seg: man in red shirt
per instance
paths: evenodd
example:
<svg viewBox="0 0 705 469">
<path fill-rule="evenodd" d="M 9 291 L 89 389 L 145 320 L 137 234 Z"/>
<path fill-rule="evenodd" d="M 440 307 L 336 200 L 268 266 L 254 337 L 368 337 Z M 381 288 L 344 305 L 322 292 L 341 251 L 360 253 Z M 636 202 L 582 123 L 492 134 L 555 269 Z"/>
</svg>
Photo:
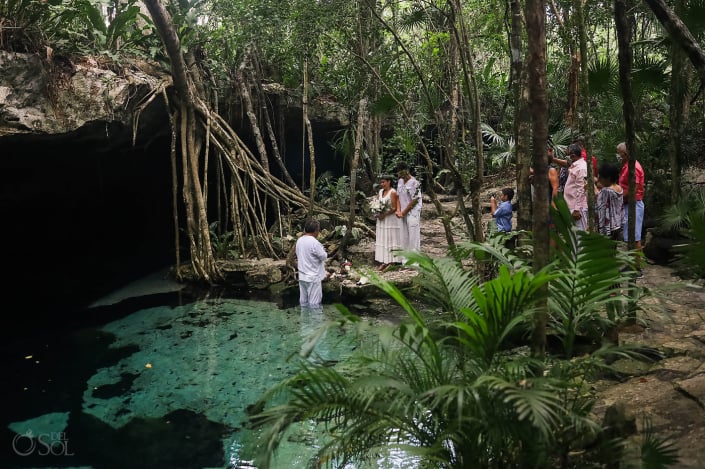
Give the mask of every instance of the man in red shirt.
<svg viewBox="0 0 705 469">
<path fill-rule="evenodd" d="M 644 211 L 644 204 L 643 199 L 644 193 L 645 177 L 643 169 L 639 162 L 635 160 L 635 178 L 636 188 L 635 192 L 636 208 L 635 231 L 635 246 L 637 251 L 642 252 L 642 247 L 641 237 L 643 225 Z M 628 166 L 629 156 L 625 142 L 623 142 L 617 145 L 617 152 L 622 162 L 622 167 L 619 178 L 619 184 L 623 190 L 624 203 L 623 230 L 624 241 L 628 242 L 628 207 L 627 203 L 628 197 Z M 643 274 L 640 268 L 639 260 L 637 260 L 638 274 L 637 278 L 641 278 Z"/>
</svg>

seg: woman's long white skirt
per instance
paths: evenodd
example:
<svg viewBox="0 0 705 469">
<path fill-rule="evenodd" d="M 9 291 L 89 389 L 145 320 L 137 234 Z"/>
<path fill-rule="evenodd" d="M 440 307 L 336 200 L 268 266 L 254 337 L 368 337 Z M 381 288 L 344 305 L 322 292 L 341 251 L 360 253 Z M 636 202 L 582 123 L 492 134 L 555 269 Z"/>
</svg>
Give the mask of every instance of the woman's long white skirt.
<svg viewBox="0 0 705 469">
<path fill-rule="evenodd" d="M 397 218 L 395 214 L 391 214 L 381 220 L 377 220 L 376 225 L 375 260 L 381 263 L 386 264 L 394 262 L 402 262 L 401 258 L 392 254 L 392 249 L 400 249 L 400 238 L 401 220 Z"/>
</svg>

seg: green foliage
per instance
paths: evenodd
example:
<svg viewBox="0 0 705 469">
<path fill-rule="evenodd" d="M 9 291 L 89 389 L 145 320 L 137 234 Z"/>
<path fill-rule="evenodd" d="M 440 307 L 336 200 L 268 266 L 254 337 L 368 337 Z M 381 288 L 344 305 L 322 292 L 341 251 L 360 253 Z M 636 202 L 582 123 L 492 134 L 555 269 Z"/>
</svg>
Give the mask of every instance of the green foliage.
<svg viewBox="0 0 705 469">
<path fill-rule="evenodd" d="M 617 61 L 611 57 L 603 57 L 595 60 L 588 65 L 588 73 L 589 91 L 592 96 L 602 96 L 609 99 L 609 97 L 621 96 L 619 84 L 619 71 Z"/>
<path fill-rule="evenodd" d="M 218 228 L 220 223 L 216 221 L 211 223 L 209 226 L 211 244 L 214 256 L 218 259 L 228 259 L 237 258 L 239 254 L 234 239 L 233 232 L 229 231 L 221 233 Z"/>
<path fill-rule="evenodd" d="M 640 94 L 652 91 L 658 93 L 662 93 L 667 87 L 669 82 L 667 74 L 667 70 L 670 65 L 669 61 L 663 58 L 646 57 L 642 58 L 638 55 L 635 59 L 634 68 L 632 76 L 633 91 L 637 98 Z"/>
<path fill-rule="evenodd" d="M 473 298 L 469 305 L 460 310 L 464 318 L 454 324 L 462 332 L 458 339 L 466 348 L 489 365 L 497 356 L 504 342 L 518 326 L 527 324 L 530 320 L 534 305 L 540 297 L 539 290 L 551 278 L 545 274 L 532 275 L 526 270 L 518 270 L 511 275 L 504 264 L 500 269 L 497 277 L 473 288 Z"/>
<path fill-rule="evenodd" d="M 45 4 L 35 0 L 7 0 L 0 3 L 0 45 L 4 50 L 22 52 L 38 52 L 45 38 L 44 29 L 48 26 L 49 5 L 56 4 L 59 0 L 53 0 Z"/>
<path fill-rule="evenodd" d="M 684 241 L 675 247 L 677 254 L 677 262 L 690 268 L 695 275 L 701 278 L 705 277 L 705 189 L 700 188 L 686 192 L 678 203 L 667 208 L 660 219 L 660 224 L 663 231 L 670 232 L 683 237 Z"/>
<path fill-rule="evenodd" d="M 653 426 L 650 418 L 644 417 L 642 425 L 643 431 L 643 436 L 640 451 L 641 469 L 665 469 L 679 462 L 678 451 L 674 441 L 657 437 L 653 431 Z"/>
<path fill-rule="evenodd" d="M 381 337 L 377 350 L 359 353 L 343 370 L 301 362 L 298 374 L 273 389 L 262 402 L 278 402 L 254 417 L 253 424 L 261 430 L 259 465 L 266 467 L 285 430 L 298 421 L 317 421 L 326 432 L 315 460 L 337 466 L 364 461 L 378 461 L 393 450 L 396 464 L 424 467 L 555 467 L 560 460 L 567 467 L 589 466 L 597 456 L 585 445 L 591 445 L 600 433 L 600 426 L 590 418 L 592 404 L 585 377 L 606 366 L 601 359 L 607 352 L 633 356 L 634 351 L 600 348 L 594 355 L 568 361 L 553 357 L 530 357 L 516 341 L 528 330 L 545 285 L 550 288 L 552 312 L 560 323 L 562 307 L 586 314 L 593 321 L 598 319 L 597 309 L 611 301 L 611 286 L 621 278 L 613 247 L 607 239 L 576 234 L 568 225 L 567 207 L 562 207 L 564 219 L 556 238 L 557 248 L 567 251 L 543 272 L 533 273 L 528 263 L 498 244 L 465 243 L 452 252 L 453 257 L 434 259 L 416 251 L 402 253 L 420 274 L 422 294 L 429 311 L 420 312 L 398 288 L 371 271 L 367 276 L 407 312 L 409 319 L 395 327 L 391 336 Z M 479 252 L 502 260 L 497 277 L 483 283 L 464 263 L 468 256 L 477 256 Z M 575 334 L 567 323 L 558 333 Z M 592 296 L 587 293 L 587 284 L 593 284 Z M 615 457 L 620 458 L 620 447 L 614 447 Z M 581 252 L 574 252 L 580 242 Z"/>
<path fill-rule="evenodd" d="M 523 320 L 524 305 L 529 307 L 539 286 L 549 279 L 544 276 L 535 277 L 528 271 L 512 277 L 505 270 L 498 280 L 472 292 L 473 305 L 463 310 L 463 320 L 447 323 L 459 332 L 460 341 L 436 338 L 421 315 L 395 286 L 373 276 L 374 282 L 391 295 L 408 312 L 410 319 L 397 327 L 390 341 L 382 341 L 377 351 L 357 357 L 357 368 L 344 374 L 334 369 L 303 362 L 298 374 L 277 388 L 273 394 L 284 393 L 285 403 L 267 409 L 255 418 L 256 425 L 263 428 L 261 444 L 265 451 L 258 463 L 266 467 L 270 452 L 276 448 L 282 431 L 298 420 L 311 419 L 325 424 L 328 437 L 316 456 L 318 461 L 348 462 L 369 460 L 394 448 L 401 450 L 394 459 L 421 460 L 438 467 L 505 467 L 533 461 L 540 467 L 556 452 L 553 436 L 562 420 L 585 421 L 588 415 L 570 412 L 563 406 L 558 389 L 565 388 L 558 379 L 532 371 L 541 368 L 539 363 L 520 352 L 500 352 L 497 342 Z M 457 346 L 476 342 L 486 344 L 480 356 L 469 350 L 460 358 Z M 444 270 L 449 264 L 443 261 L 438 269 L 439 275 L 452 277 L 458 274 L 457 270 Z M 435 263 L 419 256 L 414 258 L 433 270 Z M 459 284 L 450 277 L 443 285 Z"/>
<path fill-rule="evenodd" d="M 324 173 L 316 180 L 316 197 L 318 202 L 325 207 L 343 212 L 349 209 L 351 194 L 350 180 L 349 176 L 341 176 L 336 179 L 331 176 L 330 173 Z"/>
<path fill-rule="evenodd" d="M 508 167 L 515 159 L 515 143 L 513 137 L 504 137 L 497 132 L 488 124 L 482 122 L 481 129 L 483 139 L 485 143 L 484 154 L 486 161 L 488 167 L 496 170 Z"/>
<path fill-rule="evenodd" d="M 551 213 L 556 229 L 550 233 L 555 246 L 555 257 L 554 266 L 560 273 L 551 283 L 549 287 L 550 326 L 556 331 L 566 357 L 573 357 L 577 336 L 583 336 L 598 340 L 608 328 L 613 327 L 620 318 L 603 316 L 603 309 L 610 311 L 620 311 L 622 303 L 627 299 L 621 294 L 619 286 L 630 278 L 621 270 L 634 263 L 628 252 L 618 250 L 616 242 L 596 233 L 591 233 L 575 230 L 572 217 L 564 199 L 560 198 L 556 200 L 557 210 L 552 209 Z"/>
<path fill-rule="evenodd" d="M 151 18 L 141 13 L 136 0 L 115 3 L 104 0 L 79 0 L 73 2 L 61 3 L 51 7 L 51 27 L 47 34 L 52 41 L 63 46 L 66 51 L 88 55 L 103 54 L 115 60 L 119 59 L 117 52 L 137 54 L 142 53 L 151 40 L 152 25 Z M 145 29 L 141 29 L 140 24 L 143 24 Z"/>
</svg>

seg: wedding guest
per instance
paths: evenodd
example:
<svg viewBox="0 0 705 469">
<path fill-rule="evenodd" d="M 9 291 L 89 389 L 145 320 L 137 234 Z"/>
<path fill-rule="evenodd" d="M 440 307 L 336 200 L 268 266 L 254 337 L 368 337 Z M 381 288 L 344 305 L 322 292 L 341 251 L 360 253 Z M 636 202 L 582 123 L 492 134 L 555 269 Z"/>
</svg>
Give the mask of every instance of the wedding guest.
<svg viewBox="0 0 705 469">
<path fill-rule="evenodd" d="M 612 239 L 622 241 L 623 194 L 623 190 L 619 183 L 619 176 L 620 170 L 616 165 L 606 162 L 599 166 L 598 178 L 600 189 L 595 189 L 596 197 L 596 228 L 598 232 Z"/>
<path fill-rule="evenodd" d="M 514 195 L 514 190 L 511 188 L 505 188 L 501 190 L 501 194 L 500 198 L 501 202 L 498 206 L 494 195 L 490 197 L 491 213 L 492 217 L 494 217 L 496 221 L 497 231 L 500 232 L 508 233 L 512 231 L 512 221 L 513 209 L 511 201 Z"/>
<path fill-rule="evenodd" d="M 645 176 L 643 168 L 638 161 L 635 161 L 635 181 L 636 185 L 635 196 L 636 206 L 635 229 L 635 246 L 638 253 L 641 254 L 642 250 L 642 242 L 641 242 L 643 226 L 644 212 L 645 209 L 643 200 L 645 185 Z M 626 202 L 628 201 L 628 170 L 629 154 L 627 150 L 626 143 L 623 142 L 617 145 L 617 153 L 621 160 L 622 166 L 619 178 L 619 185 L 623 188 L 624 205 L 622 225 L 623 229 L 623 238 L 624 242 L 628 242 L 628 207 Z M 637 274 L 636 278 L 643 278 L 643 273 L 640 262 L 641 255 L 637 256 Z"/>
<path fill-rule="evenodd" d="M 568 148 L 568 152 L 571 162 L 568 168 L 568 178 L 563 193 L 566 202 L 573 218 L 576 228 L 583 231 L 587 231 L 587 213 L 588 209 L 586 192 L 587 174 L 587 163 L 582 157 L 582 150 L 580 146 L 576 144 L 571 144 Z"/>
</svg>

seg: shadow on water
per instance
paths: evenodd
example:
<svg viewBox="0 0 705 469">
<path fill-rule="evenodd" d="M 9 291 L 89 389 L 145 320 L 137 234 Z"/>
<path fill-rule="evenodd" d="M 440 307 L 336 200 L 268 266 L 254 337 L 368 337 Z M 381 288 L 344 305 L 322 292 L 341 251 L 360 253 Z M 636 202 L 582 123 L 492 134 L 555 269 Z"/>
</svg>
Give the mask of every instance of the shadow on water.
<svg viewBox="0 0 705 469">
<path fill-rule="evenodd" d="M 0 393 L 4 408 L 0 422 L 0 468 L 90 467 L 95 468 L 181 468 L 232 467 L 252 457 L 243 453 L 243 441 L 251 441 L 252 435 L 243 427 L 248 411 L 268 388 L 294 373 L 296 367 L 290 359 L 306 345 L 306 338 L 324 319 L 323 315 L 310 315 L 291 305 L 295 299 L 287 293 L 272 300 L 253 292 L 233 291 L 208 292 L 188 290 L 125 299 L 117 303 L 73 312 L 66 320 L 35 327 L 20 334 L 7 335 L 0 345 L 5 374 Z M 332 334 L 330 343 L 322 343 L 320 359 L 337 364 L 338 353 L 349 354 L 355 347 Z M 306 457 L 299 447 L 290 458 L 305 466 Z M 328 319 L 338 313 L 330 306 L 326 306 Z"/>
<path fill-rule="evenodd" d="M 222 444 L 222 439 L 228 430 L 227 426 L 210 421 L 200 414 L 186 410 L 178 410 L 159 418 L 135 418 L 119 429 L 115 429 L 90 415 L 78 412 L 76 417 L 71 416 L 64 432 L 43 434 L 30 441 L 26 436 L 19 438 L 7 429 L 2 430 L 3 440 L 12 442 L 16 450 L 14 455 L 10 455 L 2 464 L 3 468 L 46 467 L 92 467 L 98 469 L 135 469 L 180 468 L 189 469 L 209 467 L 225 467 Z"/>
<path fill-rule="evenodd" d="M 134 418 L 121 428 L 114 428 L 82 410 L 86 382 L 100 369 L 113 366 L 139 351 L 139 345 L 112 346 L 116 339 L 115 334 L 102 330 L 103 325 L 126 317 L 142 309 L 159 307 L 174 308 L 197 298 L 186 293 L 170 293 L 129 298 L 115 304 L 72 312 L 62 320 L 35 323 L 32 329 L 5 335 L 0 348 L 5 378 L 0 396 L 3 402 L 1 437 L 0 468 L 87 466 L 97 468 L 192 468 L 224 465 L 222 438 L 228 426 L 209 421 L 203 416 L 188 410 L 176 410 L 160 418 Z M 53 413 L 68 413 L 67 425 L 58 431 L 40 426 L 36 429 L 26 428 L 33 433 L 31 439 L 26 432 L 15 433 L 8 427 L 10 423 Z M 128 394 L 138 374 L 124 373 L 120 382 L 95 388 L 91 394 L 100 400 Z"/>
</svg>

